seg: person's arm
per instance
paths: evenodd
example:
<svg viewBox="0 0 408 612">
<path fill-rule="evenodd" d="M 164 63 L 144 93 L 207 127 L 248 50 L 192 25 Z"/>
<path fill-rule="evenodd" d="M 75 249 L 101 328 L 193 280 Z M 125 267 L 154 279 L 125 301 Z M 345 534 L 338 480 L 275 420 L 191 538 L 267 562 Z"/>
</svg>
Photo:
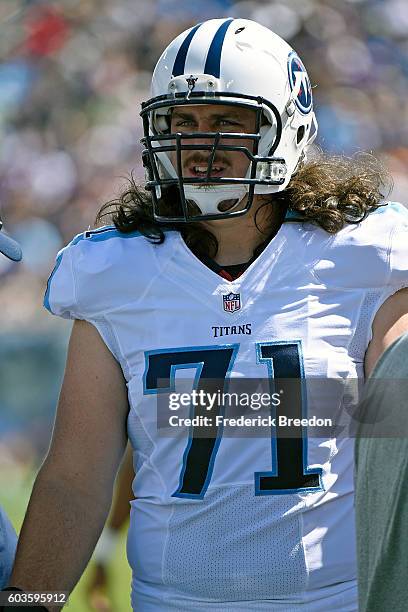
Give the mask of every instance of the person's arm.
<svg viewBox="0 0 408 612">
<path fill-rule="evenodd" d="M 134 497 L 132 489 L 132 484 L 135 474 L 133 466 L 133 457 L 131 447 L 129 443 L 117 476 L 115 486 L 114 501 L 106 524 L 93 555 L 93 565 L 87 589 L 87 599 L 89 607 L 93 610 L 98 611 L 108 612 L 114 609 L 114 604 L 111 600 L 108 577 L 109 573 L 109 564 L 115 551 L 121 528 L 129 521 L 130 502 Z"/>
<path fill-rule="evenodd" d="M 365 355 L 365 360 L 364 364 L 366 377 L 368 377 L 377 361 L 386 348 L 395 340 L 404 333 L 408 331 L 408 287 L 398 291 L 386 300 L 379 309 L 375 316 L 372 327 L 373 334 Z"/>
<path fill-rule="evenodd" d="M 114 501 L 107 523 L 110 528 L 116 531 L 119 531 L 125 522 L 129 519 L 130 507 L 130 502 L 134 497 L 132 489 L 132 485 L 135 474 L 133 463 L 133 457 L 131 445 L 128 444 L 116 481 L 116 489 L 114 497 Z"/>
<path fill-rule="evenodd" d="M 126 422 L 128 407 L 126 386 L 121 369 L 104 343 L 95 327 L 85 321 L 75 321 L 70 341 L 67 362 L 50 449 L 36 479 L 19 540 L 14 568 L 9 583 L 26 591 L 71 591 L 81 575 L 88 562 L 106 519 L 111 503 L 114 479 L 126 445 Z"/>
</svg>

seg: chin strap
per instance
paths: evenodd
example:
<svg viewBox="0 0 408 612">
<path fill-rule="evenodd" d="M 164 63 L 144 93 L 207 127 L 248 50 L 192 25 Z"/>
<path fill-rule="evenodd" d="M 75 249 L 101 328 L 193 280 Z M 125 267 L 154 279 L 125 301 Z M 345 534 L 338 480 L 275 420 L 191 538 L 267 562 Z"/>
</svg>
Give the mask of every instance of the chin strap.
<svg viewBox="0 0 408 612">
<path fill-rule="evenodd" d="M 186 200 L 190 200 L 199 207 L 202 215 L 217 214 L 222 214 L 218 207 L 221 202 L 236 199 L 236 203 L 232 207 L 228 209 L 228 212 L 235 210 L 239 204 L 248 193 L 248 185 L 238 184 L 236 185 L 233 184 L 229 185 L 184 185 L 184 191 Z"/>
</svg>

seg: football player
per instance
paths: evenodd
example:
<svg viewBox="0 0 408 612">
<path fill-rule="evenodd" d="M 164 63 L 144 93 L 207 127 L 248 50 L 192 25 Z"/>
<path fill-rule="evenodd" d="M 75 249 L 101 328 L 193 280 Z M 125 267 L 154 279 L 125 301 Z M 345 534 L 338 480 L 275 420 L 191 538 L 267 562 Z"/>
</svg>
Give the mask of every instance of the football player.
<svg viewBox="0 0 408 612">
<path fill-rule="evenodd" d="M 7 583 L 9 578 L 16 548 L 17 538 L 15 531 L 3 508 L 0 505 L 0 588 L 4 587 Z M 2 232 L 3 223 L 0 217 L 0 252 L 12 261 L 19 261 L 23 258 L 20 246 L 9 236 Z"/>
<path fill-rule="evenodd" d="M 255 22 L 241 19 L 214 19 L 194 26 L 171 42 L 157 63 L 152 80 L 152 97 L 142 105 L 147 193 L 131 183 L 113 211 L 113 225 L 80 234 L 59 254 L 46 291 L 45 306 L 54 314 L 75 319 L 51 448 L 34 485 L 11 582 L 21 589 L 70 591 L 83 571 L 106 520 L 115 474 L 129 436 L 134 452 L 136 472 L 128 538 L 128 558 L 133 569 L 132 604 L 137 611 L 190 610 L 268 610 L 349 611 L 357 609 L 353 499 L 353 440 L 336 434 L 336 421 L 323 438 L 312 435 L 307 425 L 310 414 L 343 415 L 343 392 L 309 394 L 303 391 L 303 381 L 332 378 L 338 381 L 363 378 L 389 343 L 407 328 L 407 256 L 408 217 L 403 206 L 383 202 L 383 174 L 370 159 L 307 158 L 317 128 L 308 73 L 295 51 L 277 35 Z M 229 435 L 223 420 L 230 409 L 208 392 L 219 384 L 217 396 L 249 379 L 267 379 L 271 390 L 292 381 L 291 401 L 270 407 L 271 424 L 263 436 Z M 301 435 L 288 437 L 272 417 L 296 416 Z M 194 420 L 210 413 L 214 419 L 203 432 Z M 169 426 L 168 409 L 185 426 Z M 106 206 L 99 217 L 113 210 Z"/>
</svg>

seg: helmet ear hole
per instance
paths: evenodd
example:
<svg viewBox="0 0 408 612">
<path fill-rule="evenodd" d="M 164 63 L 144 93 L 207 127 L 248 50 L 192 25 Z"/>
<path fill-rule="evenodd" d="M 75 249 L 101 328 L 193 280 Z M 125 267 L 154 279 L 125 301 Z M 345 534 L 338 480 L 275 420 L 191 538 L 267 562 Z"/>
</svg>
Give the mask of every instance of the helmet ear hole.
<svg viewBox="0 0 408 612">
<path fill-rule="evenodd" d="M 298 129 L 297 131 L 296 140 L 297 145 L 299 145 L 302 141 L 305 135 L 305 126 L 303 125 L 301 125 Z"/>
</svg>

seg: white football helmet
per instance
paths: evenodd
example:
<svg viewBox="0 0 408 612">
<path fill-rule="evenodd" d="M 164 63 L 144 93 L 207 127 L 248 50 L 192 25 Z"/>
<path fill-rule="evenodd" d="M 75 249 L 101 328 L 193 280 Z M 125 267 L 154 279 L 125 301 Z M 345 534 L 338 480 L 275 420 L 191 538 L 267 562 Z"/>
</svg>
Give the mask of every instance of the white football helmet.
<svg viewBox="0 0 408 612">
<path fill-rule="evenodd" d="M 197 25 L 179 35 L 164 51 L 155 68 L 152 80 L 152 97 L 142 104 L 141 114 L 144 126 L 143 157 L 147 177 L 146 188 L 152 192 L 155 219 L 164 222 L 191 221 L 222 218 L 244 214 L 252 204 L 254 194 L 268 194 L 284 190 L 305 154 L 306 147 L 313 142 L 317 132 L 317 124 L 313 110 L 311 84 L 305 68 L 294 50 L 280 37 L 265 27 L 248 19 L 213 19 Z M 256 116 L 256 128 L 254 133 L 193 132 L 170 133 L 170 116 L 176 106 L 203 105 L 231 105 L 254 109 Z M 238 178 L 225 176 L 217 178 L 211 176 L 214 159 L 220 151 L 240 151 L 249 159 L 246 175 Z M 181 160 L 181 151 L 205 152 L 208 166 L 205 176 L 193 177 L 184 175 Z M 164 206 L 166 192 L 176 202 L 170 215 L 168 205 Z M 235 146 L 223 144 L 223 138 L 233 139 Z M 241 146 L 244 139 L 253 143 L 251 148 Z"/>
</svg>

